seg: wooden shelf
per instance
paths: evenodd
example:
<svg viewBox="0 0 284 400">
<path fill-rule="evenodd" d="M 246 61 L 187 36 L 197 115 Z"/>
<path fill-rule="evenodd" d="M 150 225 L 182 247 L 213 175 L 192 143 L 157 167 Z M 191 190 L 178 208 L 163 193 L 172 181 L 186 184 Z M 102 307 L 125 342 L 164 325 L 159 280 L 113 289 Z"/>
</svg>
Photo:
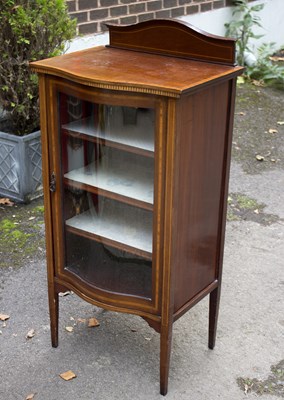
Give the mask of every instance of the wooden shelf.
<svg viewBox="0 0 284 400">
<path fill-rule="evenodd" d="M 155 126 L 154 111 L 151 109 L 144 110 L 137 109 L 137 120 L 135 124 L 127 124 L 123 123 L 122 107 L 112 107 L 114 111 L 105 119 L 105 128 L 103 131 L 96 127 L 93 117 L 86 118 L 63 125 L 62 128 L 66 133 L 72 136 L 80 137 L 84 139 L 98 142 L 111 147 L 114 147 L 150 157 L 154 157 L 154 136 Z"/>
<path fill-rule="evenodd" d="M 152 259 L 152 213 L 141 209 L 137 209 L 117 203 L 115 209 L 112 201 L 106 200 L 99 205 L 102 209 L 99 214 L 93 209 L 89 210 L 66 221 L 67 230 L 82 236 L 92 238 L 97 241 L 116 248 L 127 251 L 133 254 L 144 257 L 150 260 Z"/>
<path fill-rule="evenodd" d="M 127 203 L 140 206 L 149 210 L 153 209 L 154 166 L 153 160 L 147 158 L 143 164 L 141 159 L 138 163 L 137 158 L 129 157 L 122 158 L 118 155 L 111 163 L 100 163 L 94 162 L 82 168 L 72 170 L 64 175 L 64 182 L 67 184 L 112 198 L 127 202 Z"/>
</svg>

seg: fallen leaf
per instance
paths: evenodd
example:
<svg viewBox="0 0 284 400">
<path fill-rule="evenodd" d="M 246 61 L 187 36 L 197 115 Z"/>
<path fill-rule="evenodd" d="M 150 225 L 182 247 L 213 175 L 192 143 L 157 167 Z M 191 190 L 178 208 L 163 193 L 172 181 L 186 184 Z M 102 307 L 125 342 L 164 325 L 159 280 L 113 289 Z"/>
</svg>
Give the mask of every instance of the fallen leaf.
<svg viewBox="0 0 284 400">
<path fill-rule="evenodd" d="M 58 296 L 59 294 L 59 297 L 63 297 L 71 294 L 71 291 L 67 291 L 65 292 L 59 292 Z"/>
<path fill-rule="evenodd" d="M 15 203 L 11 202 L 9 198 L 0 198 L 0 204 L 1 204 L 9 206 L 13 206 L 14 204 Z"/>
<path fill-rule="evenodd" d="M 30 330 L 29 330 L 26 336 L 27 339 L 30 339 L 34 337 L 35 335 L 35 331 L 36 330 L 32 329 Z"/>
<path fill-rule="evenodd" d="M 88 321 L 88 327 L 95 327 L 100 326 L 100 324 L 98 320 L 94 317 L 92 319 L 91 317 Z"/>
<path fill-rule="evenodd" d="M 245 81 L 244 77 L 240 76 L 237 78 L 237 83 L 240 84 L 244 84 L 245 82 Z"/>
<path fill-rule="evenodd" d="M 276 56 L 270 56 L 269 58 L 270 60 L 275 62 L 284 61 L 284 57 Z"/>
<path fill-rule="evenodd" d="M 276 162 L 276 159 L 272 158 L 269 160 L 272 162 Z"/>
<path fill-rule="evenodd" d="M 10 318 L 10 316 L 5 314 L 0 314 L 0 320 L 3 321 L 4 321 Z"/>
<path fill-rule="evenodd" d="M 279 133 L 278 132 L 278 130 L 276 129 L 270 128 L 268 132 L 271 134 Z"/>
<path fill-rule="evenodd" d="M 259 214 L 259 210 L 257 209 L 255 209 L 254 212 L 255 214 Z"/>
<path fill-rule="evenodd" d="M 33 400 L 35 396 L 35 393 L 32 393 L 28 395 L 25 400 Z"/>
<path fill-rule="evenodd" d="M 77 322 L 81 323 L 85 323 L 86 321 L 86 319 L 79 318 L 78 317 Z"/>
<path fill-rule="evenodd" d="M 77 377 L 76 376 L 71 370 L 69 370 L 65 372 L 60 374 L 59 376 L 64 380 L 67 381 L 71 380 Z"/>
<path fill-rule="evenodd" d="M 240 115 L 243 116 L 247 114 L 244 112 L 238 112 L 237 115 Z"/>
<path fill-rule="evenodd" d="M 277 125 L 283 126 L 281 125 L 284 125 L 284 121 L 279 121 L 278 120 Z"/>
<path fill-rule="evenodd" d="M 263 161 L 264 159 L 264 157 L 260 155 L 256 155 L 256 159 L 259 161 Z"/>
<path fill-rule="evenodd" d="M 30 221 L 35 219 L 35 217 L 33 216 L 28 219 Z"/>
<path fill-rule="evenodd" d="M 254 80 L 252 80 L 252 84 L 259 87 L 263 87 L 264 85 L 262 81 Z"/>
<path fill-rule="evenodd" d="M 69 332 L 73 332 L 74 331 L 74 327 L 70 326 L 66 326 L 65 329 L 65 330 Z"/>
</svg>

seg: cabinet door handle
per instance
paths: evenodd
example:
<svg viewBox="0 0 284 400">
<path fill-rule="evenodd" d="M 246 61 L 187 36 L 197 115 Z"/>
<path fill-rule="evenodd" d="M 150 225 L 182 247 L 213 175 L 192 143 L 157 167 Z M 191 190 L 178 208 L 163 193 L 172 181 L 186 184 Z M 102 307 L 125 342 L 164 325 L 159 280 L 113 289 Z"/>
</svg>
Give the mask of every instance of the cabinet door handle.
<svg viewBox="0 0 284 400">
<path fill-rule="evenodd" d="M 50 183 L 49 188 L 51 192 L 55 192 L 56 190 L 56 177 L 55 172 L 52 172 L 50 179 Z"/>
</svg>

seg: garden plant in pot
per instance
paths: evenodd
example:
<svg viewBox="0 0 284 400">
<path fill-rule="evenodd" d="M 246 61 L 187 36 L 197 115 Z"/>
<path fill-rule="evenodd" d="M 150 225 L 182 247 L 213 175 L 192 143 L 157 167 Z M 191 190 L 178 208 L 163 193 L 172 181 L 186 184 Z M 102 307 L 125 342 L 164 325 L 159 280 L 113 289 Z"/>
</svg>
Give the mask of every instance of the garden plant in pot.
<svg viewBox="0 0 284 400">
<path fill-rule="evenodd" d="M 68 41 L 75 36 L 76 28 L 76 21 L 70 19 L 66 7 L 65 0 L 1 0 L 0 7 L 0 117 L 0 197 L 6 197 L 23 202 L 27 202 L 42 194 L 41 159 L 41 149 L 40 138 L 38 84 L 37 76 L 29 68 L 29 62 L 55 56 L 62 53 Z"/>
</svg>

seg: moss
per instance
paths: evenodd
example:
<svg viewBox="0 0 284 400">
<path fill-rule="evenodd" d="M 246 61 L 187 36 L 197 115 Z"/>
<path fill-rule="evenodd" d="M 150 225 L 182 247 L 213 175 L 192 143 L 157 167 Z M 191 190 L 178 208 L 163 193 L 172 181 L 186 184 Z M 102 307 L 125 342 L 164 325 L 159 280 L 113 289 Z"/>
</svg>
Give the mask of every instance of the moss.
<svg viewBox="0 0 284 400">
<path fill-rule="evenodd" d="M 262 203 L 258 203 L 257 200 L 246 195 L 241 193 L 230 193 L 228 198 L 228 202 L 227 221 L 234 221 L 247 220 L 252 221 L 258 223 L 262 225 L 269 225 L 276 222 L 280 220 L 279 216 L 273 214 L 265 213 L 264 210 L 266 205 Z"/>
<path fill-rule="evenodd" d="M 281 360 L 277 365 L 273 365 L 271 368 L 272 375 L 271 373 L 266 379 L 262 380 L 247 378 L 238 378 L 237 382 L 239 386 L 246 394 L 250 392 L 254 392 L 258 395 L 269 394 L 277 396 L 284 398 L 284 384 L 283 380 L 284 374 L 284 360 Z"/>
<path fill-rule="evenodd" d="M 14 222 L 8 219 L 3 219 L 5 220 L 1 221 L 0 226 L 0 231 L 8 232 L 9 231 L 14 228 L 15 228 L 15 226 Z"/>
<path fill-rule="evenodd" d="M 38 214 L 36 213 L 43 214 L 44 212 L 44 206 L 37 206 L 33 209 L 34 213 L 35 213 Z"/>
<path fill-rule="evenodd" d="M 235 213 L 230 210 L 228 210 L 227 215 L 227 220 L 230 221 L 237 221 L 241 220 L 241 218 L 234 214 Z"/>
<path fill-rule="evenodd" d="M 5 208 L 3 213 L 0 217 L 0 235 L 1 239 L 0 258 L 0 267 L 18 267 L 24 265 L 23 260 L 31 257 L 35 258 L 43 256 L 45 246 L 43 213 L 44 209 L 41 199 L 28 205 L 17 205 Z"/>
<path fill-rule="evenodd" d="M 236 197 L 237 202 L 240 208 L 247 209 L 263 209 L 265 205 L 261 204 L 260 204 L 254 199 L 242 194 L 237 194 Z"/>
</svg>

